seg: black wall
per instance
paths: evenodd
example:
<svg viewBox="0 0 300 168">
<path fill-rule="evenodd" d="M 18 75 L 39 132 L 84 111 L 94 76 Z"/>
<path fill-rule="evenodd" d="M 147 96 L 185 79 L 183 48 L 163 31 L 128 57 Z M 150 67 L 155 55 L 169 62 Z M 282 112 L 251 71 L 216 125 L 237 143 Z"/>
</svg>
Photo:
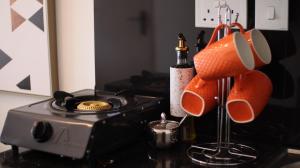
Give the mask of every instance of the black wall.
<svg viewBox="0 0 300 168">
<path fill-rule="evenodd" d="M 284 110 L 279 110 L 274 116 L 278 117 L 276 120 L 283 124 L 282 127 L 288 127 L 288 130 L 284 130 L 281 132 L 288 132 L 289 137 L 287 141 L 291 145 L 300 144 L 299 131 L 300 133 L 300 109 L 299 111 L 300 103 L 300 58 L 300 51 L 299 53 L 300 45 L 300 17 L 300 10 L 296 7 L 299 6 L 299 1 L 295 0 L 290 0 L 289 11 L 289 31 L 265 31 L 263 32 L 266 36 L 270 44 L 271 49 L 273 57 L 272 63 L 261 70 L 267 73 L 272 80 L 274 88 L 272 99 L 270 103 L 278 106 L 278 109 L 285 107 L 289 107 Z M 272 111 L 269 111 L 269 116 L 272 116 Z"/>
</svg>

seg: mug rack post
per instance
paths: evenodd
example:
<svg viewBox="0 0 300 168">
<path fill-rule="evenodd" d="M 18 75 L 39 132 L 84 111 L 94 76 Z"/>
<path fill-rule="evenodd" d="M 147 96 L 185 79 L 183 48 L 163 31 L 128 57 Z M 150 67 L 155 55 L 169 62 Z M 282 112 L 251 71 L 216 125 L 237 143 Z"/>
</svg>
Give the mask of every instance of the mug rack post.
<svg viewBox="0 0 300 168">
<path fill-rule="evenodd" d="M 218 96 L 215 98 L 218 104 L 217 113 L 217 142 L 201 144 L 202 145 L 192 145 L 188 148 L 186 152 L 188 157 L 192 160 L 192 162 L 199 165 L 216 166 L 235 166 L 247 163 L 255 160 L 258 156 L 258 152 L 253 148 L 249 146 L 241 144 L 232 143 L 230 135 L 231 135 L 231 121 L 229 116 L 225 109 L 226 99 L 229 94 L 231 86 L 231 78 L 227 77 L 218 80 Z M 222 22 L 221 15 L 221 9 L 226 9 L 224 19 L 224 23 L 230 26 L 231 24 L 231 11 L 230 7 L 226 4 L 219 7 L 218 12 L 218 16 L 219 24 L 223 23 Z M 221 31 L 218 31 L 218 40 L 221 39 Z M 226 37 L 228 30 L 224 29 L 224 35 Z M 237 21 L 238 15 L 235 17 L 237 17 L 235 21 Z"/>
</svg>

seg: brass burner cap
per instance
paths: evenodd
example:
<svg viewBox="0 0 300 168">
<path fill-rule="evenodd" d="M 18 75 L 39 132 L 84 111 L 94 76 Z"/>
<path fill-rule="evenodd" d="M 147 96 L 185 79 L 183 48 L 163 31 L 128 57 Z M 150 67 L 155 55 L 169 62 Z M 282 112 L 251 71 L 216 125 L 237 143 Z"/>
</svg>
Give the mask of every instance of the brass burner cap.
<svg viewBox="0 0 300 168">
<path fill-rule="evenodd" d="M 84 101 L 80 103 L 77 107 L 78 110 L 91 111 L 97 111 L 108 110 L 112 108 L 112 107 L 109 103 L 102 101 Z"/>
</svg>

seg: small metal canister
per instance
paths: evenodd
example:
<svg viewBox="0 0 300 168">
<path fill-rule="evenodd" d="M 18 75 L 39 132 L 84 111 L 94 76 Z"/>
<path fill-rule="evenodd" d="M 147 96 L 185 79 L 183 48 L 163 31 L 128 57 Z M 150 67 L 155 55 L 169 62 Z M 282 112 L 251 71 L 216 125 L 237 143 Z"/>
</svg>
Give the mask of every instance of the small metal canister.
<svg viewBox="0 0 300 168">
<path fill-rule="evenodd" d="M 180 133 L 179 126 L 179 122 L 175 121 L 166 120 L 164 113 L 162 113 L 161 118 L 161 120 L 153 121 L 148 124 L 151 134 L 152 142 L 156 148 L 166 148 L 170 147 L 178 142 L 179 138 L 179 131 Z"/>
</svg>

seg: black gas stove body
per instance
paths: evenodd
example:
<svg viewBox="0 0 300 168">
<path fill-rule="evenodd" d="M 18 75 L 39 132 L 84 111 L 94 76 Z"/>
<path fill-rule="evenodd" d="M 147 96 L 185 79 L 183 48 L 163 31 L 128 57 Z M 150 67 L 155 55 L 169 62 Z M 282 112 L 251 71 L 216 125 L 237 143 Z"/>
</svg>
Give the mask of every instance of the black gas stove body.
<svg viewBox="0 0 300 168">
<path fill-rule="evenodd" d="M 91 111 L 85 112 L 68 109 L 64 107 L 59 108 L 56 106 L 63 102 L 55 102 L 54 98 L 25 106 L 13 109 L 9 111 L 6 119 L 1 137 L 1 142 L 12 145 L 15 150 L 20 147 L 42 151 L 69 157 L 76 159 L 80 159 L 86 157 L 96 157 L 115 150 L 123 146 L 134 142 L 144 138 L 146 126 L 148 122 L 159 118 L 162 108 L 161 103 L 162 99 L 157 97 L 143 96 L 133 94 L 117 95 L 111 92 L 88 90 L 84 90 L 73 93 L 68 99 L 92 97 L 119 97 L 127 103 L 122 106 L 103 111 Z"/>
</svg>

